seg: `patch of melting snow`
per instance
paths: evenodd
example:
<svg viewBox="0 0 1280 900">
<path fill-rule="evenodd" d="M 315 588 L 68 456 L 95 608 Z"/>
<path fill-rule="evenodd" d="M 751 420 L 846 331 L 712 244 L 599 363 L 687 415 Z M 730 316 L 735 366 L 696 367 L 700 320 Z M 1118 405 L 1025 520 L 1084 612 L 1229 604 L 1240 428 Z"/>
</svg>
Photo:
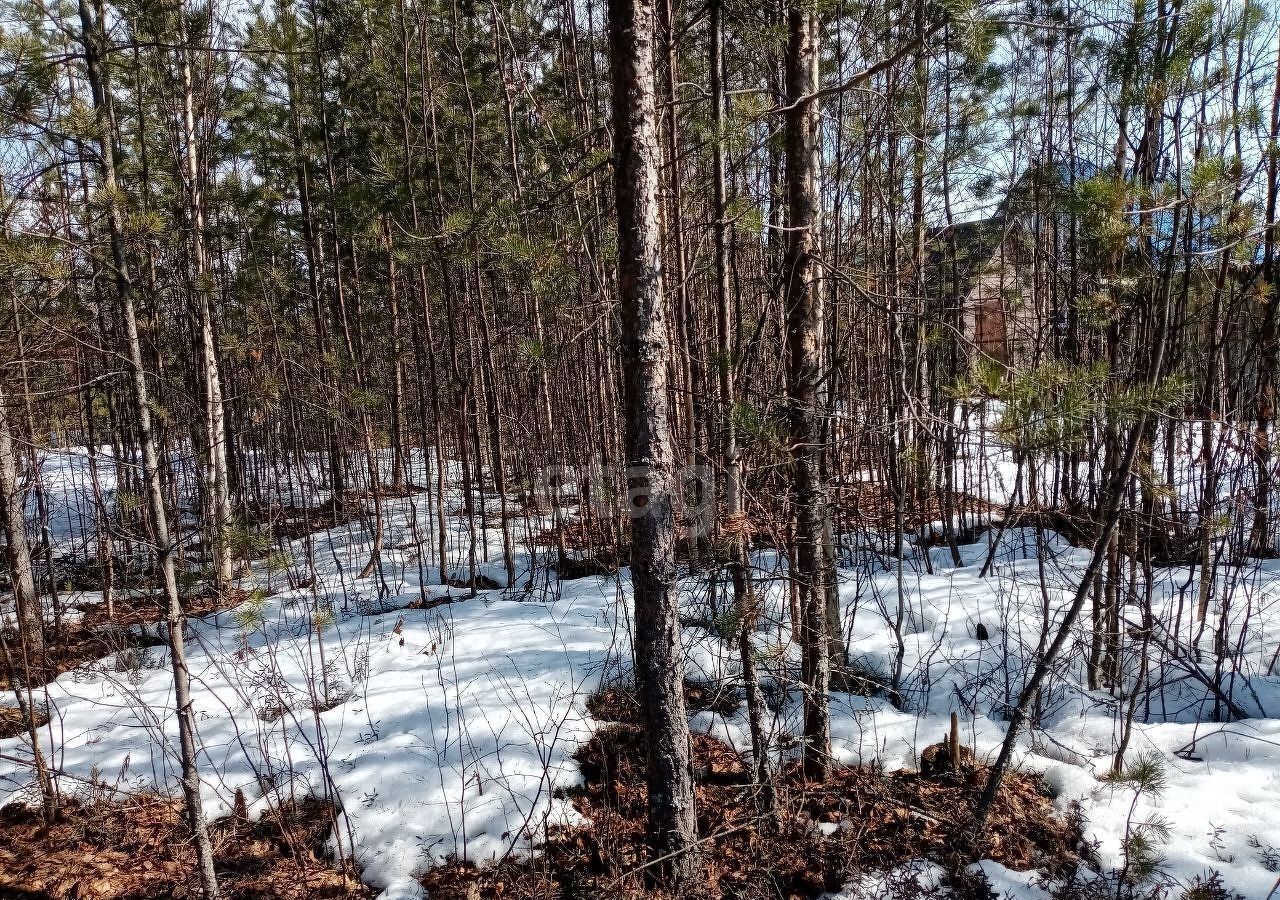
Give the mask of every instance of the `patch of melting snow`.
<svg viewBox="0 0 1280 900">
<path fill-rule="evenodd" d="M 555 792 L 582 780 L 572 754 L 597 726 L 584 707 L 589 693 L 627 672 L 630 660 L 628 571 L 527 590 L 530 551 L 517 554 L 518 586 L 426 609 L 406 609 L 413 601 L 466 597 L 467 590 L 433 585 L 439 565 L 420 556 L 433 542 L 427 496 L 388 499 L 383 507 L 388 546 L 416 545 L 412 551 L 389 553 L 371 577 L 355 578 L 368 558 L 370 536 L 354 522 L 289 546 L 299 572 L 310 552 L 315 582 L 190 624 L 189 654 L 202 747 L 203 796 L 210 817 L 228 812 L 239 789 L 257 813 L 289 796 L 336 796 L 344 814 L 334 846 L 355 854 L 367 880 L 391 900 L 421 896 L 413 876 L 451 856 L 479 863 L 535 848 L 546 827 L 578 816 Z M 1182 678 L 1155 699 L 1150 722 L 1136 725 L 1129 752 L 1155 755 L 1166 773 L 1163 792 L 1136 797 L 1132 787 L 1098 780 L 1110 767 L 1123 709 L 1116 697 L 1064 680 L 1047 700 L 1041 731 L 1022 744 L 1017 764 L 1043 772 L 1062 810 L 1079 803 L 1103 866 L 1119 866 L 1124 835 L 1137 823 L 1164 822 L 1163 869 L 1184 883 L 1218 869 L 1231 890 L 1262 900 L 1275 883 L 1280 828 L 1280 719 L 1280 678 L 1263 674 L 1280 632 L 1280 565 L 1264 564 L 1247 577 L 1254 620 L 1239 641 L 1249 666 L 1236 694 L 1258 717 L 1228 725 L 1204 724 L 1213 701 L 1193 680 Z M 904 711 L 879 696 L 832 695 L 833 751 L 840 763 L 914 767 L 920 750 L 943 737 L 951 710 L 963 710 L 962 740 L 990 760 L 1004 735 L 1005 722 L 990 717 L 1020 685 L 1041 627 L 1042 587 L 1059 617 L 1086 557 L 1056 537 L 1012 526 L 1003 532 L 991 577 L 978 577 L 991 546 L 984 542 L 960 547 L 961 566 L 933 547 L 929 575 L 921 551 L 906 547 L 902 573 L 871 551 L 855 551 L 840 570 L 840 596 L 850 630 L 850 657 L 868 672 L 890 672 L 897 640 L 880 611 L 904 615 Z M 165 650 L 153 647 L 142 665 L 86 668 L 65 674 L 48 687 L 54 755 L 70 793 L 86 777 L 125 791 L 174 789 L 177 773 L 176 726 Z M 787 594 L 777 555 L 763 551 L 755 558 L 758 597 L 766 624 L 755 637 L 766 685 L 793 685 L 797 649 L 786 627 Z M 689 678 L 718 683 L 738 675 L 737 647 L 705 627 L 685 628 Z M 31 795 L 21 736 L 0 743 L 0 802 Z M 68 508 L 85 501 L 83 455 L 46 469 L 47 488 Z M 741 707 L 736 713 L 702 711 L 692 717 L 693 727 L 749 751 L 749 730 Z M 981 871 L 1008 900 L 1043 900 L 1033 876 L 983 862 Z M 799 731 L 798 695 L 773 689 L 768 728 L 775 737 Z M 932 879 L 937 869 L 923 862 L 917 869 L 870 876 L 839 897 L 872 896 L 897 878 Z M 491 526 L 478 550 L 480 572 L 502 580 L 501 531 Z M 1158 570 L 1156 604 L 1175 604 L 1187 569 Z M 467 528 L 452 522 L 449 571 L 466 571 Z M 515 520 L 517 546 L 529 548 L 547 520 Z M 258 566 L 243 586 L 279 588 L 287 580 Z M 687 605 L 706 595 L 706 575 L 682 584 Z M 410 480 L 432 483 L 421 470 Z"/>
</svg>

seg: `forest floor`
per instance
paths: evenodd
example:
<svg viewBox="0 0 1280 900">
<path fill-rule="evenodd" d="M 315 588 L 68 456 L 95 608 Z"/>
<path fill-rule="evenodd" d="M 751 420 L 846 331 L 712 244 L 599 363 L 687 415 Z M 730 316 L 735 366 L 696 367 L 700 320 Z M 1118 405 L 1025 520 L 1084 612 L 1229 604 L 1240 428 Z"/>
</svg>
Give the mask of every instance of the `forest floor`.
<svg viewBox="0 0 1280 900">
<path fill-rule="evenodd" d="M 1110 896 L 1133 871 L 1138 845 L 1151 849 L 1149 885 L 1173 898 L 1219 873 L 1226 889 L 1250 900 L 1266 899 L 1280 868 L 1280 684 L 1271 667 L 1280 641 L 1280 561 L 1256 561 L 1218 587 L 1203 634 L 1180 609 L 1194 605 L 1197 572 L 1183 565 L 1157 569 L 1154 588 L 1166 644 L 1198 648 L 1200 659 L 1161 653 L 1160 685 L 1133 708 L 1129 686 L 1089 691 L 1079 652 L 1069 653 L 1038 707 L 1038 724 L 1022 744 L 994 844 L 967 847 L 960 824 L 974 785 L 1004 735 L 1002 716 L 1019 688 L 1043 628 L 1045 603 L 1056 621 L 1088 555 L 1052 531 L 1018 526 L 974 532 L 957 565 L 948 549 L 923 540 L 890 553 L 889 536 L 868 530 L 847 541 L 839 579 L 851 665 L 832 701 L 836 780 L 820 789 L 805 785 L 788 765 L 799 729 L 796 646 L 790 632 L 784 559 L 764 548 L 751 559 L 762 624 L 755 636 L 771 738 L 781 757 L 778 827 L 762 830 L 741 767 L 751 747 L 741 696 L 734 622 L 722 585 L 705 571 L 682 582 L 686 668 L 702 781 L 703 833 L 712 849 L 707 897 L 808 897 L 839 889 L 849 898 L 963 891 L 966 877 L 1011 900 L 1085 895 L 1080 876 Z M 549 516 L 529 513 L 518 522 L 517 586 L 477 592 L 441 584 L 429 494 L 384 499 L 384 549 L 372 575 L 359 579 L 372 543 L 366 519 L 290 536 L 245 572 L 235 606 L 216 604 L 188 624 L 206 810 L 227 823 L 268 821 L 294 797 L 336 801 L 338 828 L 293 844 L 318 857 L 353 859 L 365 884 L 387 900 L 415 897 L 530 897 L 535 878 L 549 879 L 564 896 L 604 896 L 638 888 L 640 781 L 633 727 L 609 696 L 625 696 L 631 654 L 628 570 L 559 582 L 547 573 Z M 108 655 L 76 664 L 33 692 L 46 721 L 40 730 L 64 795 L 83 804 L 171 793 L 176 782 L 176 729 L 166 647 L 143 640 L 151 624 L 128 623 L 140 646 L 101 646 Z M 964 781 L 940 782 L 914 775 L 921 751 L 944 735 L 953 711 L 979 764 Z M 26 737 L 9 727 L 0 736 L 0 803 L 33 800 Z M 1219 617 L 1238 666 L 1223 683 L 1249 718 L 1231 721 L 1206 683 Z M 0 822 L 0 847 L 57 847 L 71 839 L 9 806 Z M 453 495 L 446 500 L 449 581 L 466 578 L 470 532 Z M 68 510 L 83 502 L 84 478 L 72 451 L 47 476 Z M 504 584 L 500 530 L 487 526 L 475 551 L 479 574 Z M 1135 720 L 1123 777 L 1110 777 L 1117 740 L 1131 711 Z M 70 897 L 65 877 L 98 878 L 66 861 L 47 896 Z M 92 610 L 101 597 L 86 587 L 66 596 L 67 605 Z M 1130 649 L 1125 670 L 1137 678 L 1141 659 Z M 1073 643 L 1081 651 L 1090 640 L 1083 622 Z M 298 857 L 276 846 L 281 866 Z"/>
<path fill-rule="evenodd" d="M 795 762 L 774 776 L 770 806 L 764 807 L 741 754 L 714 737 L 697 733 L 693 740 L 701 877 L 695 896 L 709 898 L 809 898 L 836 892 L 868 873 L 896 873 L 899 878 L 944 875 L 956 896 L 988 897 L 981 891 L 983 866 L 994 871 L 1030 870 L 1071 878 L 1080 867 L 1083 844 L 1078 823 L 1055 809 L 1045 786 L 1037 776 L 1014 773 L 990 816 L 988 834 L 976 847 L 962 828 L 986 779 L 986 766 L 966 766 L 958 773 L 926 776 L 909 769 L 888 774 L 870 767 L 837 767 L 822 784 L 807 781 Z M 574 755 L 585 777 L 582 786 L 566 791 L 584 822 L 550 829 L 537 855 L 492 866 L 451 863 L 431 869 L 422 881 L 433 900 L 498 900 L 570 896 L 584 898 L 667 897 L 647 881 L 645 750 L 641 725 L 612 723 L 603 727 Z"/>
<path fill-rule="evenodd" d="M 37 810 L 14 802 L 0 808 L 0 896 L 10 900 L 157 900 L 200 897 L 200 883 L 194 878 L 195 856 L 178 801 L 143 794 L 117 802 L 101 799 L 93 802 L 71 801 L 63 806 L 55 823 L 46 824 Z M 331 830 L 328 809 L 321 803 L 309 801 L 281 806 L 253 822 L 234 814 L 221 819 L 210 829 L 220 886 L 226 900 L 314 900 L 371 898 L 374 892 L 360 884 L 350 865 L 345 876 L 330 858 L 325 844 Z"/>
<path fill-rule="evenodd" d="M 65 673 L 96 666 L 109 657 L 124 665 L 136 653 L 164 643 L 166 610 L 164 596 L 154 592 L 120 591 L 115 599 L 110 616 L 103 601 L 80 602 L 65 616 L 61 629 L 55 624 L 52 631 L 57 636 L 37 659 L 30 660 L 28 686 L 39 687 Z M 241 605 L 248 598 L 245 591 L 237 589 L 222 595 L 209 591 L 183 597 L 183 605 L 189 616 L 201 617 Z M 7 667 L 0 667 L 0 692 L 11 693 L 13 689 Z M 0 723 L 0 735 L 4 734 L 4 725 Z"/>
</svg>

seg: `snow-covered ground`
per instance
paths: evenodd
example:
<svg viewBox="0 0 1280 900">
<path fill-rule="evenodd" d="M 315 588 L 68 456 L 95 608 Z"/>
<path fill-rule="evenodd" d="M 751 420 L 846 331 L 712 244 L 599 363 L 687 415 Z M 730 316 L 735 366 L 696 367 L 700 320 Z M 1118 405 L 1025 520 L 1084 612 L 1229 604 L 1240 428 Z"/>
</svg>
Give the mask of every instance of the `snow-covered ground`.
<svg viewBox="0 0 1280 900">
<path fill-rule="evenodd" d="M 385 501 L 385 545 L 377 571 L 361 579 L 371 536 L 356 522 L 288 544 L 288 574 L 278 553 L 243 577 L 248 603 L 190 624 L 189 661 L 195 683 L 205 800 L 211 816 L 230 810 L 237 789 L 257 808 L 293 794 L 333 795 L 342 807 L 340 850 L 355 853 L 371 885 L 408 897 L 414 875 L 450 856 L 481 862 L 532 848 L 547 825 L 575 815 L 553 791 L 580 778 L 571 755 L 595 725 L 584 706 L 591 692 L 626 675 L 630 660 L 628 574 L 525 587 L 535 533 L 548 525 L 544 517 L 517 521 L 517 587 L 478 593 L 439 586 L 427 494 Z M 1212 670 L 1212 653 L 1172 668 L 1167 651 L 1147 654 L 1164 688 L 1138 704 L 1127 760 L 1158 760 L 1164 787 L 1106 780 L 1128 708 L 1128 691 L 1088 691 L 1079 650 L 1068 651 L 1050 690 L 1041 699 L 1041 725 L 1024 740 L 1018 764 L 1044 772 L 1063 809 L 1078 802 L 1104 869 L 1121 869 L 1127 836 L 1155 834 L 1165 879 L 1184 883 L 1217 869 L 1230 889 L 1252 899 L 1268 897 L 1280 868 L 1280 678 L 1271 672 L 1280 638 L 1280 563 L 1268 561 L 1234 573 L 1216 591 L 1200 646 L 1210 649 L 1223 604 L 1238 671 L 1226 684 L 1250 719 L 1213 722 L 1214 700 L 1192 670 Z M 999 716 L 1017 694 L 1043 630 L 1046 600 L 1051 621 L 1061 615 L 1088 556 L 1055 535 L 1016 527 L 1003 531 L 990 574 L 979 576 L 996 531 L 963 548 L 959 567 L 944 547 L 883 556 L 884 536 L 851 537 L 840 572 L 840 593 L 854 666 L 888 679 L 900 667 L 900 701 L 838 693 L 832 697 L 834 752 L 842 762 L 914 767 L 919 751 L 940 739 L 954 710 L 980 757 L 993 755 L 1005 731 Z M 52 719 L 44 734 L 65 792 L 83 790 L 87 779 L 124 791 L 171 789 L 176 780 L 176 726 L 165 648 L 155 647 L 66 673 L 46 689 Z M 787 626 L 784 566 L 764 551 L 753 559 L 765 613 L 756 641 L 769 686 L 790 686 L 798 654 Z M 716 634 L 706 575 L 683 584 L 691 623 L 684 630 L 689 678 L 722 683 L 737 675 L 736 647 Z M 90 512 L 83 451 L 49 455 L 44 486 L 68 525 L 54 536 L 60 546 L 73 547 Z M 1154 570 L 1153 607 L 1168 645 L 1195 643 L 1196 571 L 1175 567 Z M 0 742 L 0 803 L 31 794 L 22 737 Z M 1012 898 L 1047 897 L 1033 876 L 981 863 L 995 891 Z M 692 724 L 749 750 L 744 710 L 732 714 L 698 713 Z M 451 569 L 465 568 L 470 546 L 456 493 L 447 499 Z M 490 525 L 477 552 L 483 573 L 501 582 L 501 533 Z M 774 737 L 800 730 L 793 693 L 771 708 Z M 991 484 L 1008 483 L 1009 461 L 985 447 Z M 1139 644 L 1131 638 L 1123 656 L 1130 683 L 1140 672 Z M 850 886 L 849 896 L 874 895 L 884 880 Z M 1075 627 L 1079 648 L 1090 641 L 1087 614 Z M 431 484 L 420 457 L 410 481 Z"/>
</svg>

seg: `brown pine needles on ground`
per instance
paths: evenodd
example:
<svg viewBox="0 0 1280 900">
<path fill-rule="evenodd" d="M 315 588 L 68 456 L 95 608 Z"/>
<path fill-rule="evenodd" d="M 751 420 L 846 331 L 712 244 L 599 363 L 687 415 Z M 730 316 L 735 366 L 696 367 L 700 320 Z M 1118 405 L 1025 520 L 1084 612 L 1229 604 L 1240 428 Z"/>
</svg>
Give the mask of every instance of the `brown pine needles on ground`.
<svg viewBox="0 0 1280 900">
<path fill-rule="evenodd" d="M 1016 869 L 1038 869 L 1065 876 L 1079 866 L 1080 825 L 1056 811 L 1040 778 L 1015 772 L 1005 780 L 983 843 L 975 846 L 967 836 L 972 807 L 985 783 L 986 767 L 967 766 L 959 775 L 930 778 L 909 770 L 887 774 L 871 768 L 837 768 L 825 784 L 807 783 L 798 766 L 788 766 L 776 776 L 777 817 L 761 817 L 750 777 L 738 753 L 716 738 L 696 734 L 693 747 L 704 882 L 692 894 L 700 900 L 797 900 L 837 890 L 860 874 L 886 870 L 915 859 L 929 859 L 947 868 L 961 897 L 966 887 L 965 866 L 986 857 Z M 577 753 L 586 785 L 571 792 L 574 807 L 589 821 L 581 826 L 552 828 L 539 857 L 486 868 L 457 863 L 433 869 L 422 880 L 432 900 L 512 900 L 665 898 L 645 883 L 643 867 L 647 858 L 643 734 L 638 724 L 612 724 L 602 729 Z"/>
<path fill-rule="evenodd" d="M 138 795 L 122 803 L 65 803 L 55 824 L 46 826 L 36 809 L 14 803 L 0 809 L 0 898 L 7 900 L 162 900 L 198 897 L 201 889 L 195 879 L 194 855 L 178 801 Z M 355 872 L 341 873 L 325 857 L 330 818 L 323 803 L 306 801 L 270 812 L 254 823 L 233 815 L 210 825 L 223 898 L 230 900 L 365 900 L 374 894 L 360 883 Z"/>
</svg>

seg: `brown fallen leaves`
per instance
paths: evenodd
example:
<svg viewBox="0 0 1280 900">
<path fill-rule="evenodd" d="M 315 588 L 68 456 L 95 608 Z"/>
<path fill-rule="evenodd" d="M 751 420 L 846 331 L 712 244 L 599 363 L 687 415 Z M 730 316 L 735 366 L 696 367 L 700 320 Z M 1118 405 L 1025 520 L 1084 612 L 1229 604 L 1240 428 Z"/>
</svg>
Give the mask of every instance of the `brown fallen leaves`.
<svg viewBox="0 0 1280 900">
<path fill-rule="evenodd" d="M 986 769 L 969 767 L 959 775 L 933 779 L 906 770 L 889 774 L 867 769 L 841 768 L 823 784 L 806 783 L 800 770 L 791 766 L 776 776 L 777 816 L 762 817 L 753 786 L 737 752 L 714 738 L 699 734 L 693 737 L 704 882 L 688 895 L 709 900 L 793 900 L 836 890 L 859 874 L 884 870 L 914 859 L 931 859 L 957 874 L 976 859 L 991 858 L 1016 869 L 1038 868 L 1065 874 L 1078 864 L 1079 829 L 1056 813 L 1038 778 L 1016 773 L 1009 776 L 990 818 L 987 837 L 976 847 L 967 830 L 972 805 L 985 783 Z M 423 879 L 431 900 L 532 900 L 536 898 L 660 898 L 665 895 L 644 883 L 646 802 L 643 733 L 635 724 L 615 724 L 602 729 L 577 755 L 587 783 L 573 794 L 574 805 L 591 823 L 580 827 L 551 829 L 540 857 L 526 862 L 510 862 L 484 869 L 458 863 L 435 869 Z"/>
<path fill-rule="evenodd" d="M 179 804 L 168 799 L 138 796 L 122 804 L 67 802 L 58 821 L 47 827 L 36 810 L 14 803 L 0 809 L 0 897 L 27 900 L 156 900 L 163 898 L 199 898 L 200 890 L 194 875 L 194 856 Z M 229 900 L 305 900 L 328 898 L 367 898 L 373 895 L 351 872 L 344 876 L 322 857 L 330 825 L 328 809 L 320 802 L 309 801 L 266 814 L 258 823 L 231 816 L 211 827 L 222 894 Z"/>
<path fill-rule="evenodd" d="M 0 740 L 27 734 L 29 729 L 29 724 L 26 717 L 17 706 L 0 705 Z M 44 726 L 49 720 L 47 713 L 41 705 L 36 706 L 36 723 L 37 728 Z"/>
</svg>

